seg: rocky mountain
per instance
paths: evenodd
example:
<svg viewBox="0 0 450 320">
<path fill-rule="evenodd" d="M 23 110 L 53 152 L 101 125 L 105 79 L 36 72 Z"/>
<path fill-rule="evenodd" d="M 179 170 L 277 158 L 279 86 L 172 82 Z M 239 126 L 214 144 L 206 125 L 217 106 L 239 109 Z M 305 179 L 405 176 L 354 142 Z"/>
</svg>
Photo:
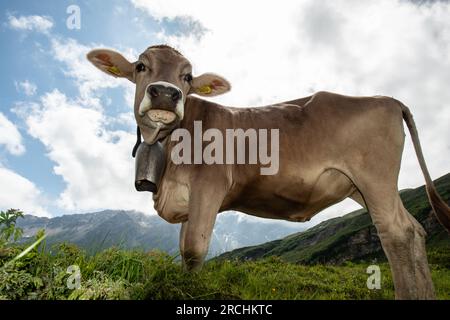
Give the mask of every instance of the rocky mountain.
<svg viewBox="0 0 450 320">
<path fill-rule="evenodd" d="M 26 215 L 24 219 L 18 219 L 17 226 L 23 229 L 24 235 L 23 241 L 27 241 L 36 234 L 39 229 L 45 229 L 47 236 L 46 242 L 49 249 L 54 243 L 67 242 L 76 244 L 90 252 L 96 252 L 112 246 L 118 246 L 122 248 L 140 248 L 144 250 L 159 249 L 174 255 L 178 254 L 179 225 L 169 224 L 158 216 L 150 216 L 139 212 L 131 211 L 106 210 L 101 212 L 81 214 L 65 215 L 52 218 L 44 218 Z M 209 251 L 209 257 L 244 246 L 255 245 L 276 239 L 306 228 L 300 224 L 289 224 L 247 216 L 234 212 L 226 212 L 218 216 Z"/>
<path fill-rule="evenodd" d="M 362 261 L 385 260 L 385 256 L 375 229 L 367 211 L 362 209 L 350 213 L 344 216 L 325 221 L 305 231 L 290 235 L 284 238 L 259 245 L 237 249 L 221 255 L 216 259 L 234 259 L 253 260 L 273 256 L 277 256 L 288 262 L 308 264 L 323 263 L 338 264 L 348 261 Z M 408 210 L 424 227 L 427 232 L 427 250 L 430 263 L 439 263 L 450 267 L 450 236 L 438 222 L 432 211 L 426 195 L 425 186 L 414 189 L 402 190 L 401 195 L 402 201 Z M 445 201 L 450 202 L 450 173 L 434 181 L 440 194 Z"/>
</svg>

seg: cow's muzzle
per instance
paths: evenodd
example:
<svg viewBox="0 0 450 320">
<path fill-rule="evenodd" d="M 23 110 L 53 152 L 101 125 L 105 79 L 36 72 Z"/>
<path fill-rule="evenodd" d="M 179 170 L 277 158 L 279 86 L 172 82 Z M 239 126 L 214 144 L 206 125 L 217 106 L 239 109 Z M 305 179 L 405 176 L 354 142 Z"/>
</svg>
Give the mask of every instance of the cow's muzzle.
<svg viewBox="0 0 450 320">
<path fill-rule="evenodd" d="M 139 144 L 136 154 L 135 167 L 135 187 L 137 191 L 147 191 L 156 193 L 165 168 L 165 158 L 163 145 L 158 141 L 151 145 L 144 142 Z"/>
<path fill-rule="evenodd" d="M 163 81 L 159 81 L 150 84 L 147 86 L 144 97 L 141 102 L 139 108 L 139 115 L 142 117 L 147 116 L 153 124 L 169 125 L 177 120 L 182 120 L 184 115 L 183 93 L 178 87 L 170 83 Z"/>
</svg>

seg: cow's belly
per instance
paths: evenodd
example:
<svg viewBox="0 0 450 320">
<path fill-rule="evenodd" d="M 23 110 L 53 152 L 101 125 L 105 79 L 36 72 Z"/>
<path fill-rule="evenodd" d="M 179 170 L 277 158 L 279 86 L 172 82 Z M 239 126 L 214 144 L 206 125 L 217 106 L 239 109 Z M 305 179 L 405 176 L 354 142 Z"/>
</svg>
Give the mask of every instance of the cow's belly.
<svg viewBox="0 0 450 320">
<path fill-rule="evenodd" d="M 157 195 L 153 197 L 155 210 L 157 211 L 158 215 L 170 223 L 178 223 L 186 221 L 188 217 L 189 207 L 189 184 L 178 181 L 164 180 L 163 181 L 160 187 L 161 188 Z"/>
<path fill-rule="evenodd" d="M 306 221 L 322 210 L 350 196 L 356 189 L 347 176 L 334 169 L 328 169 L 312 177 L 292 177 L 288 179 L 280 176 L 280 181 L 272 181 L 276 176 L 268 176 L 267 180 L 258 182 L 236 191 L 234 195 L 226 199 L 220 211 L 234 209 L 252 215 L 265 218 L 289 220 L 294 221 Z M 159 192 L 154 198 L 155 209 L 162 218 L 171 223 L 178 223 L 187 221 L 189 212 L 189 196 L 190 190 L 188 182 L 181 179 L 175 180 L 163 179 Z"/>
<path fill-rule="evenodd" d="M 332 205 L 341 201 L 349 196 L 355 191 L 355 187 L 347 177 L 339 171 L 334 169 L 327 169 L 311 182 L 305 183 L 299 183 L 292 180 L 273 188 L 273 192 L 267 192 L 271 189 L 264 188 L 264 190 L 256 186 L 248 186 L 234 202 L 231 208 L 248 214 L 265 218 L 280 219 L 294 221 L 308 221 L 316 214 L 322 210 Z"/>
</svg>

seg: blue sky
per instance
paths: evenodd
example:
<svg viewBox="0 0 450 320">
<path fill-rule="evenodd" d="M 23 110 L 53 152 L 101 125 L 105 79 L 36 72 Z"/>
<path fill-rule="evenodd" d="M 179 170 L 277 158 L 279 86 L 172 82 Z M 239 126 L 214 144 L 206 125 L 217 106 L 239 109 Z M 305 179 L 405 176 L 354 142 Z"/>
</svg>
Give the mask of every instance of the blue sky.
<svg viewBox="0 0 450 320">
<path fill-rule="evenodd" d="M 128 2 L 127 1 L 42 1 L 38 2 L 22 1 L 1 1 L 0 6 L 1 19 L 0 32 L 0 42 L 2 46 L 2 57 L 0 64 L 3 74 L 0 80 L 2 91 L 0 98 L 0 112 L 16 125 L 22 136 L 22 142 L 26 150 L 25 154 L 18 156 L 10 153 L 4 148 L 0 148 L 0 157 L 2 165 L 33 182 L 50 201 L 57 198 L 66 185 L 61 176 L 54 174 L 53 168 L 55 164 L 46 154 L 47 150 L 40 140 L 29 135 L 23 120 L 13 110 L 16 103 L 25 104 L 35 102 L 38 96 L 56 89 L 68 96 L 76 96 L 78 87 L 74 79 L 66 75 L 63 64 L 54 60 L 50 49 L 52 39 L 72 39 L 81 44 L 91 45 L 95 44 L 119 49 L 132 48 L 139 52 L 155 42 L 154 34 L 166 27 L 175 33 L 183 32 L 184 25 L 176 21 L 171 22 L 157 21 Z M 53 26 L 46 32 L 16 28 L 10 26 L 10 18 L 41 16 L 52 22 Z M 129 111 L 120 89 L 110 89 L 107 97 L 114 101 L 113 105 L 105 110 L 106 115 L 113 117 L 119 112 Z M 81 29 L 68 29 L 65 22 L 70 15 L 66 11 L 69 5 L 79 5 L 81 12 Z M 18 87 L 18 83 L 27 81 L 37 86 L 35 92 L 28 95 Z M 61 209 L 50 204 L 49 209 L 56 214 Z M 116 124 L 109 127 L 113 129 L 121 126 Z"/>
<path fill-rule="evenodd" d="M 0 5 L 3 23 L 0 30 L 0 40 L 3 50 L 0 66 L 4 73 L 0 80 L 2 91 L 0 102 L 2 112 L 15 123 L 20 123 L 19 118 L 10 110 L 16 101 L 33 101 L 34 97 L 27 97 L 24 93 L 17 90 L 15 83 L 19 81 L 28 80 L 39 85 L 36 94 L 47 92 L 55 88 L 70 95 L 76 94 L 76 84 L 69 78 L 65 76 L 62 67 L 50 58 L 51 52 L 47 51 L 49 44 L 49 36 L 36 32 L 23 32 L 9 28 L 5 23 L 10 15 L 23 16 L 38 15 L 51 17 L 54 24 L 51 32 L 53 37 L 72 38 L 81 43 L 100 43 L 108 47 L 132 47 L 139 51 L 144 49 L 148 43 L 154 42 L 153 35 L 160 27 L 151 17 L 143 17 L 143 14 L 134 10 L 131 4 L 121 1 L 108 1 L 109 9 L 104 10 L 105 1 L 44 1 L 40 2 L 20 1 L 3 1 Z M 11 168 L 40 185 L 46 185 L 45 189 L 53 196 L 57 196 L 63 187 L 63 183 L 60 178 L 52 173 L 52 163 L 45 155 L 45 151 L 42 145 L 34 139 L 29 139 L 24 131 L 26 148 L 33 156 L 32 163 L 28 157 L 14 157 L 3 152 L 2 157 Z M 73 3 L 79 5 L 82 13 L 82 28 L 78 30 L 69 30 L 66 26 L 66 20 L 69 16 L 66 12 L 66 8 Z M 130 34 L 139 34 L 143 41 L 138 41 L 137 37 L 119 37 L 116 30 L 120 30 Z M 136 16 L 143 20 L 138 23 L 131 23 Z M 115 6 L 123 8 L 123 11 L 113 10 Z M 120 93 L 115 93 L 115 98 L 120 101 Z M 145 26 L 146 32 L 142 31 L 141 26 Z M 118 104 L 115 108 L 124 108 Z M 106 110 L 113 114 L 115 110 Z"/>
<path fill-rule="evenodd" d="M 261 1 L 256 11 L 252 4 L 240 1 L 218 2 L 212 6 L 210 1 L 179 2 L 170 0 L 90 1 L 63 1 L 46 0 L 42 1 L 0 1 L 1 84 L 0 105 L 0 184 L 0 210 L 13 206 L 31 213 L 50 216 L 76 212 L 86 212 L 104 209 L 132 209 L 153 213 L 150 196 L 136 193 L 133 189 L 133 160 L 130 155 L 134 140 L 134 125 L 132 116 L 133 86 L 125 80 L 110 78 L 100 73 L 83 58 L 91 48 L 108 47 L 120 51 L 131 60 L 151 44 L 167 43 L 181 50 L 193 63 L 195 72 L 216 72 L 226 77 L 233 85 L 233 91 L 215 101 L 233 105 L 267 104 L 308 95 L 320 89 L 355 95 L 384 94 L 398 98 L 410 106 L 418 123 L 426 158 L 434 178 L 450 171 L 447 160 L 450 155 L 449 128 L 450 113 L 448 84 L 450 79 L 450 4 L 446 1 L 419 3 L 403 1 L 326 1 L 320 4 L 313 0 L 287 1 L 282 7 L 274 1 Z M 399 183 L 400 188 L 413 187 L 424 183 L 408 136 Z M 81 11 L 81 30 L 69 30 L 66 25 L 68 5 L 78 5 Z M 317 218 L 313 223 L 357 207 L 350 200 Z"/>
</svg>

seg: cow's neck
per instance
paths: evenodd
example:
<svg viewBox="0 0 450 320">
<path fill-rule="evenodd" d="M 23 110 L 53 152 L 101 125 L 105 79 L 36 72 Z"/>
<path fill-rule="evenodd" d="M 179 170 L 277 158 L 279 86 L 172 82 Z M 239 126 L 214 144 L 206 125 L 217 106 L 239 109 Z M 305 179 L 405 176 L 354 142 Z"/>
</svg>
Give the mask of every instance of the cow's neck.
<svg viewBox="0 0 450 320">
<path fill-rule="evenodd" d="M 190 96 L 186 99 L 184 113 L 184 118 L 181 122 L 179 128 L 186 129 L 193 135 L 194 131 L 194 121 L 201 121 L 205 128 L 209 126 L 218 124 L 217 119 L 221 119 L 220 123 L 223 125 L 233 126 L 231 117 L 233 108 L 229 108 L 213 102 Z M 173 132 L 170 134 L 161 141 L 168 152 L 167 148 L 171 149 L 171 138 Z"/>
<path fill-rule="evenodd" d="M 185 103 L 184 118 L 179 128 L 188 130 L 192 138 L 194 135 L 194 121 L 201 121 L 203 126 L 203 130 L 216 126 L 225 128 L 230 128 L 234 125 L 232 108 L 228 108 L 215 103 L 194 97 L 188 97 Z M 188 166 L 180 165 L 176 165 L 172 162 L 171 155 L 172 148 L 179 142 L 171 140 L 173 132 L 161 140 L 166 156 L 166 168 L 162 180 L 168 177 L 172 177 L 172 173 L 183 171 L 183 168 L 188 168 Z"/>
</svg>

